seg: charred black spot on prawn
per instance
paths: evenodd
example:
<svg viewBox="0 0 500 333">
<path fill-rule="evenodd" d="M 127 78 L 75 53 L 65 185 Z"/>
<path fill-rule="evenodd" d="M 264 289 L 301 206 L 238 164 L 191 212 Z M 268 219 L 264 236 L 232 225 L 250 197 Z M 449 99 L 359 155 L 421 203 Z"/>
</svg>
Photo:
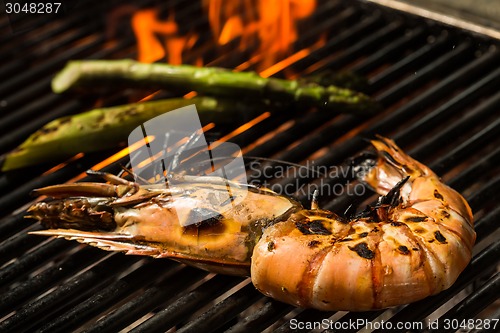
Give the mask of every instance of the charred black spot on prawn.
<svg viewBox="0 0 500 333">
<path fill-rule="evenodd" d="M 223 221 L 224 217 L 220 214 L 212 210 L 203 208 L 195 208 L 191 210 L 187 221 L 200 221 L 188 225 L 183 228 L 183 234 L 198 235 L 207 233 L 216 234 L 222 234 L 225 228 Z"/>
<path fill-rule="evenodd" d="M 351 241 L 354 239 L 347 237 L 349 238 L 345 238 L 337 240 L 336 242 L 346 242 Z"/>
<path fill-rule="evenodd" d="M 331 235 L 331 231 L 326 228 L 325 227 L 322 220 L 314 220 L 309 222 L 297 221 L 296 220 L 295 225 L 300 232 L 305 235 Z"/>
<path fill-rule="evenodd" d="M 347 247 L 352 251 L 356 252 L 360 257 L 367 259 L 373 259 L 375 255 L 375 254 L 373 251 L 368 248 L 367 244 L 363 242 L 364 243 L 359 243 L 356 245 L 352 247 L 351 246 Z"/>
<path fill-rule="evenodd" d="M 434 196 L 435 198 L 440 200 L 444 200 L 444 197 L 439 193 L 437 189 L 435 189 L 434 192 Z"/>
<path fill-rule="evenodd" d="M 323 221 L 319 220 L 313 220 L 309 225 L 310 230 L 315 234 L 326 235 L 331 235 L 331 231 L 329 230 L 323 225 Z"/>
<path fill-rule="evenodd" d="M 398 251 L 402 254 L 406 255 L 410 254 L 410 253 L 409 249 L 405 246 L 402 245 L 398 247 Z"/>
<path fill-rule="evenodd" d="M 321 242 L 317 240 L 313 240 L 307 243 L 308 247 L 312 248 L 317 247 L 320 243 L 321 245 Z"/>
<path fill-rule="evenodd" d="M 304 223 L 300 221 L 296 221 L 295 223 L 295 227 L 303 234 L 305 235 L 309 235 L 312 234 L 308 228 L 307 227 L 307 223 Z"/>
<path fill-rule="evenodd" d="M 406 223 L 414 223 L 423 222 L 428 218 L 424 216 L 409 216 L 411 217 L 406 217 L 405 220 Z"/>
<path fill-rule="evenodd" d="M 404 223 L 395 221 L 396 222 L 391 222 L 391 226 L 398 227 L 405 226 L 405 225 Z"/>
<path fill-rule="evenodd" d="M 446 238 L 439 232 L 441 231 L 436 231 L 434 234 L 436 240 L 443 244 L 446 244 L 447 242 Z"/>
<path fill-rule="evenodd" d="M 442 209 L 441 214 L 443 217 L 443 218 L 447 219 L 450 218 L 451 214 L 445 210 L 443 210 Z"/>
</svg>

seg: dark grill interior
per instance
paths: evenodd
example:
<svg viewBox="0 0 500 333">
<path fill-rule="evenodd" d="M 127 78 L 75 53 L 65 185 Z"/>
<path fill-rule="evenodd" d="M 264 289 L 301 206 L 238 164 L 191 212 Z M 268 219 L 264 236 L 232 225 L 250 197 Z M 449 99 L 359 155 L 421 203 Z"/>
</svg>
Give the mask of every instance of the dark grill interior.
<svg viewBox="0 0 500 333">
<path fill-rule="evenodd" d="M 498 41 L 363 2 L 353 1 L 321 1 L 314 15 L 303 24 L 294 52 L 309 49 L 309 54 L 287 64 L 273 74 L 278 77 L 299 76 L 328 70 L 350 70 L 369 78 L 368 92 L 384 105 L 384 111 L 372 116 L 339 115 L 303 110 L 274 114 L 230 139 L 245 150 L 246 154 L 303 164 L 310 159 L 318 166 L 340 165 L 369 146 L 364 139 L 379 134 L 392 138 L 412 156 L 428 165 L 450 185 L 462 193 L 471 205 L 476 221 L 477 240 L 473 260 L 451 288 L 437 295 L 398 309 L 359 313 L 330 313 L 298 309 L 264 297 L 245 279 L 210 274 L 169 260 L 160 260 L 109 253 L 73 242 L 28 235 L 28 231 L 42 229 L 39 225 L 23 217 L 31 189 L 72 180 L 91 167 L 116 174 L 127 161 L 127 156 L 99 163 L 122 149 L 76 156 L 61 167 L 54 163 L 0 175 L 0 233 L 1 331 L 32 331 L 49 332 L 86 331 L 113 332 L 122 329 L 135 332 L 162 332 L 176 327 L 179 332 L 207 332 L 211 331 L 250 332 L 265 330 L 283 332 L 295 331 L 289 320 L 316 321 L 329 318 L 339 323 L 355 320 L 428 323 L 427 317 L 445 319 L 500 318 L 498 299 L 500 287 L 498 270 L 500 246 L 498 239 L 500 160 L 499 114 L 500 104 L 500 57 Z M 136 101 L 145 96 L 126 89 L 105 94 L 57 95 L 50 91 L 50 78 L 70 59 L 116 59 L 137 57 L 136 42 L 130 26 L 130 6 L 121 5 L 119 1 L 79 1 L 71 12 L 48 21 L 42 16 L 25 17 L 13 24 L 29 28 L 13 33 L 6 15 L 0 18 L 1 43 L 0 86 L 0 153 L 14 148 L 31 133 L 52 119 L 90 109 L 94 105 L 108 106 Z M 196 31 L 200 37 L 192 48 L 184 52 L 183 63 L 194 63 L 201 57 L 206 65 L 236 68 L 249 60 L 253 50 L 241 50 L 236 42 L 220 47 L 215 47 L 206 18 L 198 3 L 186 1 L 141 1 L 134 9 L 155 7 L 165 16 L 173 9 L 182 34 Z M 342 212 L 350 205 L 375 197 L 321 196 L 320 207 Z M 232 125 L 215 126 L 209 133 L 216 137 L 228 134 L 252 118 L 239 115 Z M 118 7 L 125 13 L 110 26 L 111 15 Z M 310 198 L 297 191 L 297 198 L 308 206 Z M 314 44 L 322 33 L 327 38 L 320 48 Z M 346 179 L 333 178 L 323 182 L 346 184 Z M 252 71 L 256 65 L 250 61 L 244 68 Z M 305 179 L 301 183 L 321 181 Z"/>
</svg>

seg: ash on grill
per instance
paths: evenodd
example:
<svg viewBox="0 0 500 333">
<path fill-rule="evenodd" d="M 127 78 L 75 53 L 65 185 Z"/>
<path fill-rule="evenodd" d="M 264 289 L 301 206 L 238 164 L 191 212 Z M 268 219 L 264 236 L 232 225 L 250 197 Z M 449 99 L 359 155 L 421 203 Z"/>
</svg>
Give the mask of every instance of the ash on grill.
<svg viewBox="0 0 500 333">
<path fill-rule="evenodd" d="M 415 326 L 409 330 L 421 331 L 433 320 L 457 319 L 475 331 L 489 331 L 483 319 L 500 319 L 498 299 L 500 286 L 497 268 L 500 256 L 498 190 L 500 182 L 499 163 L 500 55 L 497 40 L 361 1 L 340 1 L 318 2 L 317 7 L 302 24 L 289 52 L 275 51 L 280 55 L 266 68 L 259 68 L 258 42 L 242 47 L 240 37 L 221 46 L 215 42 L 202 6 L 197 2 L 144 0 L 130 8 L 117 1 L 78 1 L 71 11 L 48 20 L 44 16 L 0 17 L 1 44 L 0 87 L 0 149 L 4 154 L 50 120 L 60 116 L 84 111 L 97 104 L 105 106 L 136 101 L 147 95 L 125 90 L 82 97 L 52 94 L 50 90 L 51 77 L 70 59 L 108 59 L 137 58 L 137 43 L 130 23 L 133 13 L 154 8 L 164 23 L 163 42 L 171 36 L 192 36 L 189 47 L 174 55 L 186 63 L 260 71 L 278 77 L 302 76 L 328 70 L 349 71 L 368 77 L 367 91 L 384 106 L 384 111 L 369 117 L 324 114 L 313 110 L 291 110 L 286 114 L 273 114 L 252 126 L 240 127 L 252 119 L 238 118 L 233 127 L 216 126 L 208 132 L 215 137 L 227 135 L 249 155 L 302 164 L 312 160 L 316 166 L 342 165 L 350 157 L 367 148 L 364 138 L 379 134 L 392 138 L 411 155 L 431 167 L 448 184 L 462 193 L 470 203 L 475 217 L 478 238 L 473 260 L 453 286 L 440 294 L 401 308 L 363 313 L 328 313 L 294 308 L 261 296 L 247 280 L 211 274 L 170 261 L 111 254 L 63 240 L 30 236 L 27 232 L 41 229 L 34 221 L 22 219 L 31 189 L 82 178 L 82 172 L 90 168 L 117 173 L 128 158 L 119 149 L 76 156 L 62 164 L 53 163 L 0 175 L 0 233 L 1 331 L 107 331 L 162 332 L 175 328 L 182 332 L 219 331 L 243 332 L 264 330 L 282 332 L 300 330 L 291 323 L 321 322 L 324 318 L 332 321 L 332 330 L 358 320 L 366 320 L 369 330 L 384 331 L 378 324 L 383 320 L 394 327 L 399 323 L 423 323 L 422 328 Z M 347 194 L 320 197 L 320 207 L 343 213 L 350 205 L 374 200 L 370 194 L 357 199 Z M 320 179 L 281 179 L 276 183 L 297 185 L 296 198 L 306 203 L 310 198 L 298 189 L 303 185 L 324 183 L 350 186 L 343 177 Z M 109 24 L 109 18 L 114 17 L 114 27 Z M 154 98 L 170 96 L 163 92 Z M 12 27 L 26 28 L 12 32 Z"/>
</svg>

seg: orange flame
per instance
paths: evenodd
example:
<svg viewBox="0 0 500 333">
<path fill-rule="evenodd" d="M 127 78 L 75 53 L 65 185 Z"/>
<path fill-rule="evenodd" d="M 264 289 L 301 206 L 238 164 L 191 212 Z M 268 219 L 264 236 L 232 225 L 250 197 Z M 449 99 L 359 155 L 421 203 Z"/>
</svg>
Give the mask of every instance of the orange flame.
<svg viewBox="0 0 500 333">
<path fill-rule="evenodd" d="M 225 45 L 232 41 L 239 41 L 239 46 L 241 50 L 255 49 L 253 60 L 259 61 L 257 71 L 265 69 L 287 56 L 297 38 L 297 21 L 311 15 L 316 6 L 316 0 L 250 0 L 238 1 L 202 0 L 208 15 L 211 29 L 218 45 Z M 132 26 L 138 42 L 138 60 L 142 62 L 153 62 L 165 58 L 170 64 L 182 64 L 182 50 L 191 48 L 198 39 L 196 34 L 179 35 L 179 29 L 174 19 L 172 12 L 166 21 L 159 20 L 157 11 L 153 9 L 145 9 L 135 12 L 132 18 Z M 201 60 L 197 58 L 196 65 L 204 65 Z"/>
<path fill-rule="evenodd" d="M 142 62 L 149 63 L 159 60 L 167 56 L 167 61 L 172 64 L 182 64 L 182 52 L 186 44 L 194 44 L 197 37 L 195 36 L 184 37 L 178 36 L 178 27 L 174 19 L 173 13 L 170 14 L 167 21 L 163 21 L 158 18 L 158 12 L 153 9 L 146 9 L 135 12 L 132 18 L 132 25 L 138 44 L 138 60 Z M 164 41 L 163 45 L 157 35 L 162 36 Z"/>
<path fill-rule="evenodd" d="M 213 34 L 220 45 L 224 45 L 235 39 L 240 37 L 240 47 L 245 50 L 252 45 L 258 44 L 256 53 L 263 56 L 258 70 L 270 67 L 279 59 L 286 55 L 297 38 L 297 32 L 296 21 L 310 15 L 316 7 L 316 0 L 252 0 L 223 2 L 222 0 L 205 0 L 205 5 L 208 9 L 209 20 Z"/>
</svg>

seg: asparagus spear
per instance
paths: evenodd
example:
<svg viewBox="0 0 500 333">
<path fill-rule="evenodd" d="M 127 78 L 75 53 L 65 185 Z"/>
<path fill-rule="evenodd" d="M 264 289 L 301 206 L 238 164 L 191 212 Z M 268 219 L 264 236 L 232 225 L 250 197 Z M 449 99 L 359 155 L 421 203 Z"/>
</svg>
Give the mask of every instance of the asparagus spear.
<svg viewBox="0 0 500 333">
<path fill-rule="evenodd" d="M 250 105 L 239 101 L 206 97 L 196 97 L 191 99 L 175 98 L 96 109 L 75 115 L 58 118 L 49 123 L 33 134 L 17 148 L 3 157 L 2 172 L 53 160 L 71 157 L 80 152 L 90 152 L 115 147 L 122 141 L 126 141 L 128 136 L 133 129 L 153 117 L 184 106 L 195 104 L 198 112 L 203 122 L 214 121 L 220 123 L 227 119 L 234 119 L 235 112 L 239 114 L 246 114 L 261 109 L 254 104 Z"/>
<path fill-rule="evenodd" d="M 299 79 L 300 81 L 308 83 L 311 82 L 324 86 L 333 85 L 361 92 L 365 92 L 367 89 L 369 84 L 367 78 L 363 76 L 357 74 L 353 72 L 346 71 L 342 72 L 338 72 L 330 70 L 324 70 L 319 73 L 305 76 Z"/>
<path fill-rule="evenodd" d="M 127 60 L 100 60 L 70 61 L 66 66 L 52 81 L 53 92 L 60 93 L 73 88 L 83 86 L 107 85 L 119 82 L 131 86 L 141 86 L 174 89 L 194 90 L 207 95 L 260 98 L 272 101 L 281 101 L 294 102 L 329 110 L 352 113 L 368 113 L 378 108 L 377 103 L 364 94 L 335 86 L 326 86 L 295 80 L 287 80 L 275 78 L 264 78 L 253 72 L 234 72 L 226 69 L 213 67 L 197 67 L 188 65 L 148 64 Z"/>
</svg>

